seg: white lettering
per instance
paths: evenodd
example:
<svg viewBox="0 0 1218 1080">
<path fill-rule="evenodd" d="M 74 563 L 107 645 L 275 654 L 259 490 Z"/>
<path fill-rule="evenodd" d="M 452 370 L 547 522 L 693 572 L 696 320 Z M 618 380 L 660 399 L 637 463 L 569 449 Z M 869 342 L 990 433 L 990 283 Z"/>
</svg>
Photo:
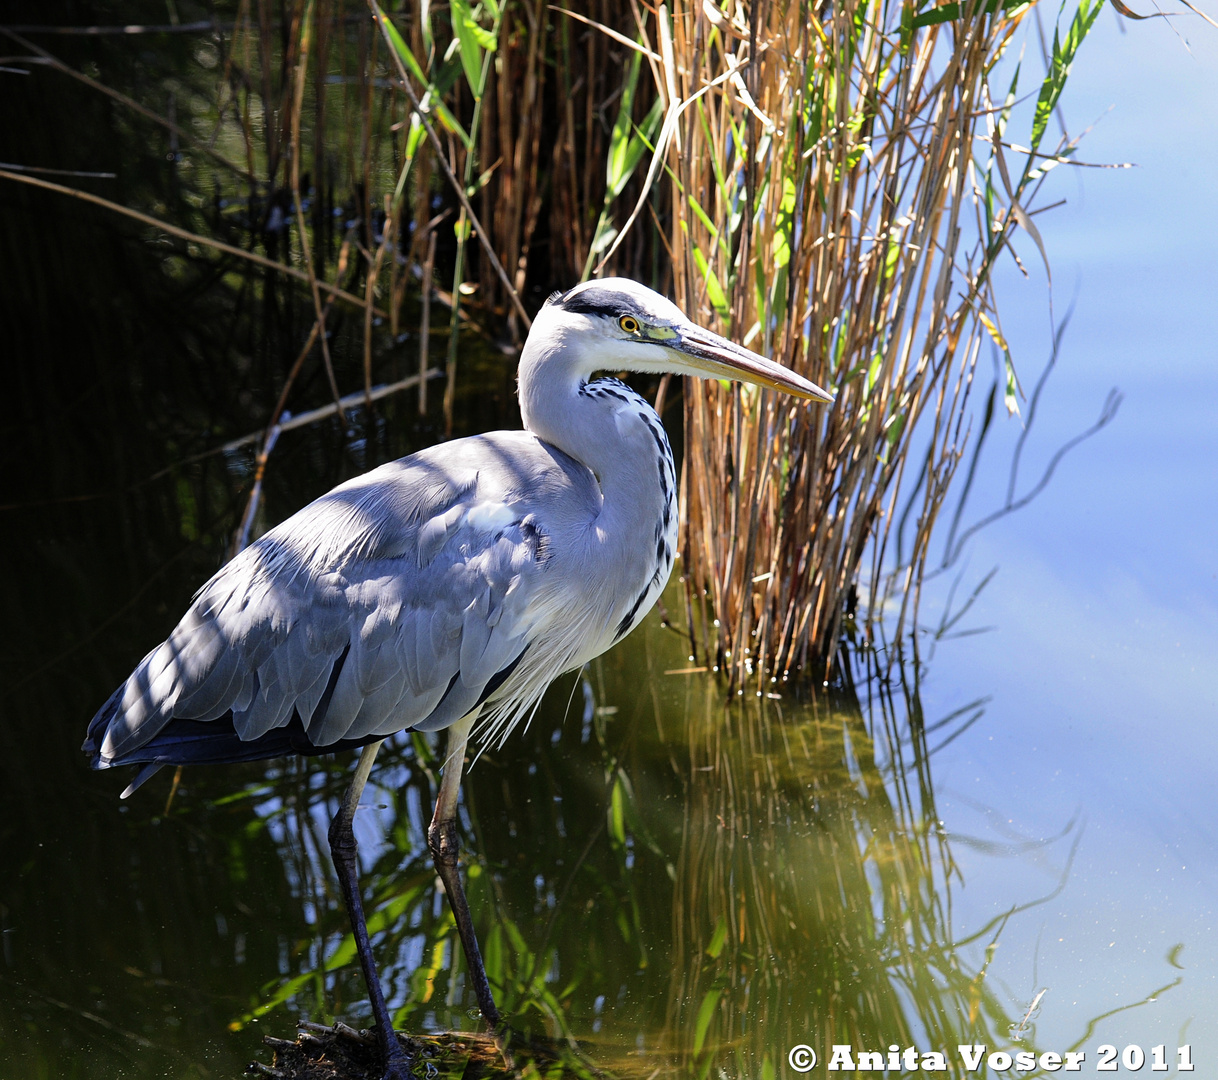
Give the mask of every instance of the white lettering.
<svg viewBox="0 0 1218 1080">
<path fill-rule="evenodd" d="M 958 1045 L 958 1050 L 967 1070 L 972 1072 L 978 1069 L 986 1048 L 984 1044 L 970 1044 L 966 1045 Z"/>
<path fill-rule="evenodd" d="M 805 1044 L 798 1044 L 790 1050 L 788 1057 L 788 1063 L 794 1071 L 800 1074 L 810 1072 L 816 1064 L 817 1056 L 813 1048 Z"/>
<path fill-rule="evenodd" d="M 831 1058 L 826 1067 L 828 1071 L 854 1071 L 856 1067 L 851 1054 L 852 1048 L 851 1044 L 833 1044 Z"/>
<path fill-rule="evenodd" d="M 1036 1056 L 1034 1052 L 1028 1051 L 1020 1051 L 1015 1056 L 1015 1066 L 1018 1071 L 1030 1071 L 1036 1068 Z"/>
<path fill-rule="evenodd" d="M 997 1051 L 989 1055 L 987 1059 L 987 1063 L 990 1068 L 997 1072 L 1004 1072 L 1010 1069 L 1012 1062 L 1011 1055 L 1003 1051 Z"/>
<path fill-rule="evenodd" d="M 1053 1052 L 1045 1052 L 1040 1055 L 1039 1061 L 1039 1065 L 1041 1069 L 1047 1072 L 1053 1072 L 1061 1069 L 1062 1059 L 1060 1054 Z"/>
<path fill-rule="evenodd" d="M 871 1052 L 859 1052 L 857 1066 L 860 1071 L 885 1071 L 884 1055 L 880 1052 L 875 1051 Z"/>
<path fill-rule="evenodd" d="M 1065 1055 L 1065 1071 L 1081 1071 L 1081 1063 L 1085 1060 L 1086 1056 L 1085 1052 L 1067 1052 Z"/>
<path fill-rule="evenodd" d="M 921 1059 L 921 1069 L 924 1071 L 947 1071 L 947 1066 L 945 1054 L 935 1051 L 923 1053 Z"/>
</svg>

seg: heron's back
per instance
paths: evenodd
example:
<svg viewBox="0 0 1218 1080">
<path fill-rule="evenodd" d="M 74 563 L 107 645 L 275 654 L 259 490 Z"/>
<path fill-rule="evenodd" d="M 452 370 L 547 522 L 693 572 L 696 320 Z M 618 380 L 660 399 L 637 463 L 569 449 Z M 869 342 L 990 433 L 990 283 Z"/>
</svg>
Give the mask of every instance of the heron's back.
<svg viewBox="0 0 1218 1080">
<path fill-rule="evenodd" d="M 358 746 L 405 728 L 438 729 L 453 723 L 490 698 L 519 713 L 531 705 L 559 670 L 550 669 L 541 685 L 532 665 L 522 663 L 530 652 L 551 652 L 564 615 L 561 583 L 579 570 L 580 550 L 602 511 L 600 491 L 589 470 L 526 432 L 502 432 L 449 442 L 379 468 L 331 491 L 264 535 L 205 584 L 168 640 L 150 652 L 92 720 L 84 747 L 95 767 L 144 762 L 163 763 L 237 761 Z"/>
</svg>

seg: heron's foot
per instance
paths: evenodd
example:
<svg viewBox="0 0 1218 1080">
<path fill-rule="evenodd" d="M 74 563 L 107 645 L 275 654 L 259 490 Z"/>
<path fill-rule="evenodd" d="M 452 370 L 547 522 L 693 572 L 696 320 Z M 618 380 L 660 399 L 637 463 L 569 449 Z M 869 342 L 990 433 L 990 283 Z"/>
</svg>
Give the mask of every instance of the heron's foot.
<svg viewBox="0 0 1218 1080">
<path fill-rule="evenodd" d="M 382 1080 L 413 1080 L 410 1057 L 398 1038 L 396 1031 L 390 1029 L 387 1037 L 378 1027 L 376 1035 L 385 1069 Z"/>
<path fill-rule="evenodd" d="M 295 1042 L 266 1035 L 262 1041 L 275 1050 L 274 1067 L 251 1066 L 251 1071 L 292 1080 L 318 1076 L 356 1076 L 389 1080 L 417 1080 L 420 1063 L 420 1051 L 425 1049 L 425 1041 L 391 1031 L 389 1039 L 383 1039 L 381 1027 L 356 1029 L 338 1020 L 328 1025 L 301 1019 L 298 1023 L 299 1032 Z"/>
</svg>

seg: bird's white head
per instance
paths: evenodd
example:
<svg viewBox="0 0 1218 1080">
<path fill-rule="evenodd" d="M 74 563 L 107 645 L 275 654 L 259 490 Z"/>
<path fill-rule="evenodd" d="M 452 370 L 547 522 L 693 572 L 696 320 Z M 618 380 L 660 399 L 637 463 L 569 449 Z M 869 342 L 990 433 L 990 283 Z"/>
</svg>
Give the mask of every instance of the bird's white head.
<svg viewBox="0 0 1218 1080">
<path fill-rule="evenodd" d="M 705 378 L 739 380 L 775 389 L 800 398 L 831 402 L 834 396 L 791 370 L 695 324 L 671 302 L 654 291 L 628 278 L 608 278 L 582 283 L 565 293 L 553 293 L 534 322 L 522 358 L 522 383 L 526 367 L 533 368 L 561 358 L 574 376 L 585 380 L 597 371 L 629 371 L 684 374 Z"/>
</svg>

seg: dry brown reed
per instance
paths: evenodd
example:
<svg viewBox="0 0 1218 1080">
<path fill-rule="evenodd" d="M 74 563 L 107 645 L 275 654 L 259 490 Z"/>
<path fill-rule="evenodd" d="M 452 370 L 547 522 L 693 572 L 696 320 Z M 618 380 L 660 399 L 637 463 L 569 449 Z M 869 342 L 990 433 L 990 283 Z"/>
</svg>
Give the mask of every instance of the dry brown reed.
<svg viewBox="0 0 1218 1080">
<path fill-rule="evenodd" d="M 761 2 L 720 10 L 678 0 L 670 17 L 661 6 L 654 83 L 666 97 L 671 138 L 660 149 L 671 190 L 669 234 L 679 296 L 689 311 L 837 392 L 833 407 L 799 406 L 772 392 L 702 383 L 687 389 L 684 552 L 691 635 L 739 687 L 752 675 L 771 682 L 797 671 L 827 679 L 835 644 L 861 577 L 865 620 L 897 607 L 896 639 L 916 596 L 931 531 L 969 435 L 969 398 L 982 345 L 993 341 L 1006 357 L 1008 408 L 1017 408 L 1014 374 L 996 313 L 989 272 L 1018 225 L 1044 250 L 1026 207 L 1043 174 L 1033 153 L 1013 184 L 1005 161 L 1005 131 L 1015 90 L 991 91 L 992 69 L 1032 6 L 967 3 L 925 8 L 863 0 L 819 7 Z M 1027 141 L 1036 153 L 1075 51 L 1099 8 L 1082 4 L 1065 39 L 1056 40 Z M 893 559 L 893 528 L 903 513 L 914 522 L 912 546 Z M 1064 140 L 1047 160 L 1054 165 L 1074 149 Z"/>
<path fill-rule="evenodd" d="M 481 217 L 518 290 L 574 270 L 631 274 L 674 292 L 689 312 L 838 392 L 833 408 L 797 407 L 770 392 L 703 384 L 690 387 L 685 403 L 684 552 L 690 638 L 739 687 L 752 676 L 784 681 L 794 671 L 826 678 L 845 613 L 854 609 L 861 578 L 863 623 L 896 606 L 896 640 L 917 598 L 929 537 L 970 433 L 968 404 L 980 351 L 989 342 L 1004 355 L 1007 409 L 1017 409 L 1017 385 L 989 281 L 992 265 L 1020 228 L 1045 252 L 1029 209 L 1045 173 L 1074 152 L 1064 135 L 1050 155 L 1039 151 L 1072 60 L 1100 5 L 1084 0 L 1047 59 L 1021 169 L 1012 182 L 1005 131 L 1018 85 L 992 92 L 990 76 L 1033 5 L 986 0 L 936 6 L 867 0 L 822 7 L 767 2 L 707 4 L 554 7 L 551 37 L 541 2 L 470 8 L 457 0 L 453 25 L 481 21 L 483 53 L 455 30 L 474 98 L 479 165 L 471 169 L 474 140 L 448 122 L 450 156 L 468 179 L 480 172 Z M 436 79 L 438 48 L 415 11 L 413 39 L 431 44 L 414 69 Z M 548 209 L 548 276 L 529 269 L 544 209 Z M 504 311 L 503 289 L 482 262 L 477 285 L 485 303 Z M 914 523 L 908 550 L 892 551 L 893 526 L 900 517 Z M 470 73 L 496 49 L 494 76 L 485 87 Z M 645 60 L 652 84 L 637 77 Z"/>
</svg>

